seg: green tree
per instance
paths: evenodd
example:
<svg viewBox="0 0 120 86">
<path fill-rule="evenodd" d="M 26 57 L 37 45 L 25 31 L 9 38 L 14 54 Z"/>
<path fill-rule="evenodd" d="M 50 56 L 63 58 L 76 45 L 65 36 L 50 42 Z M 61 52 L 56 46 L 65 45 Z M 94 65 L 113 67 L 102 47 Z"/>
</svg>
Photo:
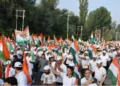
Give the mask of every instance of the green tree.
<svg viewBox="0 0 120 86">
<path fill-rule="evenodd" d="M 86 32 L 90 34 L 86 34 L 89 35 L 90 35 L 91 32 L 96 30 L 96 28 L 100 30 L 101 30 L 102 33 L 104 29 L 105 31 L 105 28 L 109 28 L 110 30 L 111 26 L 111 16 L 109 11 L 104 7 L 99 7 L 101 8 L 97 8 L 96 10 L 90 12 L 87 18 L 86 27 Z"/>
<path fill-rule="evenodd" d="M 88 0 L 79 0 L 80 5 L 79 9 L 80 7 L 80 22 L 83 27 L 84 27 L 84 26 L 86 22 L 86 18 L 88 11 Z"/>
</svg>

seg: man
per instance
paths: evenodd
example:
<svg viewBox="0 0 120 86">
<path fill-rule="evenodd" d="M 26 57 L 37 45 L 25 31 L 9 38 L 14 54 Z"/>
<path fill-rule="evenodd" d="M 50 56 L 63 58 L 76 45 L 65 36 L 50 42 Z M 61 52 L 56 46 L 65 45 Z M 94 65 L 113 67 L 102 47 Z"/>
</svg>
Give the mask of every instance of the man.
<svg viewBox="0 0 120 86">
<path fill-rule="evenodd" d="M 33 67 L 32 56 L 30 55 L 30 51 L 29 51 L 27 52 L 26 53 L 26 58 L 28 66 L 29 71 L 28 69 L 30 75 L 33 77 L 33 71 L 32 73 Z"/>
<path fill-rule="evenodd" d="M 66 65 L 68 65 L 72 63 L 73 63 L 73 56 L 69 53 L 66 57 Z"/>
<path fill-rule="evenodd" d="M 22 70 L 22 64 L 20 62 L 16 62 L 14 66 L 16 72 L 16 76 L 15 76 L 17 80 L 18 84 L 18 86 L 27 86 L 27 80 L 26 76 Z"/>
<path fill-rule="evenodd" d="M 62 62 L 62 57 L 60 56 L 59 55 L 56 59 L 55 70 L 58 72 L 66 73 L 67 72 L 67 68 Z M 57 79 L 56 84 L 59 85 L 63 85 L 63 78 L 61 76 L 57 76 Z"/>
<path fill-rule="evenodd" d="M 39 63 L 40 71 L 41 72 L 43 73 L 44 71 L 44 67 L 49 64 L 48 63 L 48 62 L 45 57 L 45 54 L 42 54 L 42 57 Z"/>
<path fill-rule="evenodd" d="M 89 68 L 89 60 L 88 51 L 85 51 L 84 54 L 84 56 L 80 57 L 81 59 L 82 69 L 82 73 L 81 71 L 82 75 L 83 75 L 85 71 L 85 70 Z"/>
<path fill-rule="evenodd" d="M 14 59 L 13 55 L 14 57 L 14 50 L 11 50 L 10 53 L 10 58 L 12 62 Z"/>
<path fill-rule="evenodd" d="M 56 79 L 54 74 L 52 72 L 51 74 L 50 67 L 51 66 L 47 65 L 44 67 L 44 73 L 42 74 L 41 81 L 41 85 L 45 85 L 49 86 L 50 85 L 51 86 L 56 84 Z"/>
<path fill-rule="evenodd" d="M 37 74 L 39 79 L 40 79 L 44 71 L 44 67 L 49 64 L 48 63 L 48 62 L 45 57 L 45 54 L 43 52 L 41 60 L 40 59 L 38 67 L 40 68 L 38 74 Z M 37 83 L 39 83 L 38 81 Z"/>
<path fill-rule="evenodd" d="M 20 59 L 21 61 L 23 54 L 23 53 L 19 46 L 17 48 L 16 54 L 18 55 L 18 59 Z"/>
<path fill-rule="evenodd" d="M 92 60 L 89 61 L 89 68 L 92 72 L 92 76 L 94 77 L 94 68 L 98 67 L 97 66 L 97 62 L 96 64 L 97 61 L 96 59 L 97 57 L 98 56 L 93 56 Z"/>
<path fill-rule="evenodd" d="M 102 62 L 103 67 L 107 70 L 108 69 L 108 65 L 107 62 L 111 60 L 110 59 L 109 56 L 108 56 L 106 51 L 104 50 L 103 49 L 102 56 L 101 54 L 100 58 Z"/>
<path fill-rule="evenodd" d="M 15 76 L 15 68 L 14 70 L 11 66 L 11 61 L 7 61 L 5 71 L 5 78 L 11 77 Z"/>
<path fill-rule="evenodd" d="M 97 67 L 94 69 L 95 73 L 95 77 L 101 86 L 103 84 L 106 77 L 106 71 L 104 67 L 102 67 L 102 62 L 103 61 L 99 60 L 97 62 Z"/>
<path fill-rule="evenodd" d="M 97 86 L 97 80 L 91 76 L 91 71 L 90 70 L 86 70 L 84 76 L 85 74 L 85 77 L 81 79 L 81 86 Z"/>
</svg>

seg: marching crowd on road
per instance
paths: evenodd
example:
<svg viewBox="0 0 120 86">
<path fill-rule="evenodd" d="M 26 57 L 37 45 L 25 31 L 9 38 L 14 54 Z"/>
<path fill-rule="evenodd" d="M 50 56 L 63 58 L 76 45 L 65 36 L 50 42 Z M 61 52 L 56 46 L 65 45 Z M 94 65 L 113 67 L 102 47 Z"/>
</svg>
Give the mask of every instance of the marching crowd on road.
<svg viewBox="0 0 120 86">
<path fill-rule="evenodd" d="M 105 81 L 106 77 L 117 78 L 116 79 L 116 81 L 112 79 L 111 81 L 113 86 L 114 85 L 120 86 L 119 76 L 120 74 L 119 67 L 120 69 L 120 42 L 112 41 L 105 42 L 105 41 L 92 44 L 92 43 L 76 40 L 71 40 L 65 39 L 67 40 L 61 40 L 58 44 L 56 40 L 53 41 L 49 40 L 45 43 L 43 44 L 40 43 L 36 45 L 35 43 L 31 43 L 31 45 L 27 44 L 27 42 L 24 46 L 19 45 L 15 45 L 14 49 L 11 50 L 8 48 L 10 52 L 10 60 L 4 61 L 1 60 L 2 66 L 3 70 L 1 68 L 0 70 L 4 71 L 3 73 L 2 71 L 2 77 L 0 80 L 0 86 L 4 85 L 5 86 L 13 86 L 11 85 L 26 86 L 36 85 L 47 86 L 59 86 L 57 85 L 64 86 L 101 86 L 105 85 Z"/>
</svg>

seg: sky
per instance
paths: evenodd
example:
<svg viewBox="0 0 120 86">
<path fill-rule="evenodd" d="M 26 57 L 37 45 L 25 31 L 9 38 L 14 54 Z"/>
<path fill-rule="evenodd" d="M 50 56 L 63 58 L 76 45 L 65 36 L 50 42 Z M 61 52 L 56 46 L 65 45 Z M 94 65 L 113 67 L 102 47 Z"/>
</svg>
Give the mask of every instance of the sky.
<svg viewBox="0 0 120 86">
<path fill-rule="evenodd" d="M 120 24 L 120 0 L 87 0 L 89 1 L 88 12 L 92 11 L 102 6 L 106 7 L 111 14 L 112 18 L 112 21 L 116 21 L 117 24 Z M 64 8 L 68 9 L 68 10 L 73 12 L 77 15 L 79 15 L 79 0 L 59 0 L 59 5 L 57 7 L 61 9 L 65 9 Z M 36 1 L 38 2 L 41 0 Z"/>
</svg>

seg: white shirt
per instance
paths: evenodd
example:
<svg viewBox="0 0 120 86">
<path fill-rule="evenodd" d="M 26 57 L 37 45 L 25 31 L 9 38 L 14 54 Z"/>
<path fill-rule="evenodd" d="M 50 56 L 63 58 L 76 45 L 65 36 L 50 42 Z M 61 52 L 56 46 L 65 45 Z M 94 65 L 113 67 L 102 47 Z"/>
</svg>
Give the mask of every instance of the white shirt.
<svg viewBox="0 0 120 86">
<path fill-rule="evenodd" d="M 17 80 L 18 84 L 18 86 L 27 86 L 27 79 L 25 74 L 23 73 L 25 72 L 20 72 L 19 74 L 15 74 L 17 75 L 15 76 Z"/>
<path fill-rule="evenodd" d="M 8 77 L 11 77 L 15 75 L 15 68 L 14 70 L 11 66 L 10 68 L 9 75 Z M 5 69 L 5 76 L 6 78 L 7 67 Z"/>
<path fill-rule="evenodd" d="M 105 68 L 101 67 L 101 68 L 96 67 L 94 71 L 95 71 L 95 78 L 99 81 L 101 81 L 103 79 L 103 75 L 106 75 L 106 71 Z"/>
<path fill-rule="evenodd" d="M 0 80 L 0 85 L 3 86 L 4 84 L 4 82 L 1 78 Z"/>
<path fill-rule="evenodd" d="M 67 73 L 67 67 L 63 64 L 61 64 L 60 67 L 61 68 L 63 69 L 63 73 Z M 57 82 L 62 83 L 63 81 L 62 77 L 58 76 L 57 77 Z M 60 72 L 62 71 L 59 71 L 57 68 L 57 72 Z"/>
<path fill-rule="evenodd" d="M 100 58 L 102 62 L 103 67 L 104 66 L 107 66 L 107 61 L 110 61 L 110 59 L 108 55 L 106 54 L 105 56 L 101 55 Z"/>
<path fill-rule="evenodd" d="M 81 59 L 82 66 L 84 69 L 88 68 L 89 62 L 89 57 L 87 56 L 83 58 L 87 58 L 85 59 Z"/>
<path fill-rule="evenodd" d="M 14 57 L 14 54 L 10 54 L 10 58 L 12 62 L 14 60 L 13 55 Z"/>
<path fill-rule="evenodd" d="M 94 60 L 96 61 L 90 60 L 89 63 L 90 69 L 93 73 L 94 72 L 94 68 L 98 67 L 97 66 L 97 63 L 96 62 L 98 61 Z"/>
<path fill-rule="evenodd" d="M 44 73 L 43 73 L 41 77 L 41 82 L 42 80 L 44 84 L 52 84 L 57 81 L 56 80 L 56 79 L 54 74 L 52 73 L 51 73 L 48 75 Z"/>
<path fill-rule="evenodd" d="M 69 64 L 73 62 L 73 56 L 70 54 L 71 55 L 67 55 L 67 59 L 66 64 Z"/>
<path fill-rule="evenodd" d="M 72 76 L 72 77 L 69 78 L 65 73 L 61 73 L 60 75 L 63 79 L 63 86 L 77 86 L 75 84 L 76 78 Z"/>
<path fill-rule="evenodd" d="M 29 70 L 30 75 L 32 75 L 33 64 L 30 62 L 32 57 L 28 57 L 28 55 L 26 58 Z"/>
<path fill-rule="evenodd" d="M 115 50 L 113 53 L 113 58 L 116 57 L 117 53 Z"/>
<path fill-rule="evenodd" d="M 81 85 L 85 84 L 86 82 L 87 81 L 85 77 L 81 79 Z M 93 84 L 89 84 L 88 86 L 97 86 L 97 84 L 95 83 L 91 83 Z"/>
</svg>

